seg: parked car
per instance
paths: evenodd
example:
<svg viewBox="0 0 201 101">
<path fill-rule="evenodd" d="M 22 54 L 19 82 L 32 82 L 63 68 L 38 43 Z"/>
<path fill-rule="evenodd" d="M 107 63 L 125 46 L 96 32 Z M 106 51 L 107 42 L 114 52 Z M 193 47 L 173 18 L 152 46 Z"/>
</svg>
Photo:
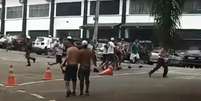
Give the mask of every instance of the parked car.
<svg viewBox="0 0 201 101">
<path fill-rule="evenodd" d="M 33 43 L 33 51 L 38 54 L 44 54 L 42 53 L 47 54 L 48 54 L 48 50 L 50 50 L 54 47 L 55 41 L 59 40 L 57 39 L 56 39 L 48 37 L 37 37 L 35 41 Z"/>
<path fill-rule="evenodd" d="M 184 51 L 179 50 L 172 53 L 169 53 L 168 61 L 168 65 L 171 66 L 183 66 L 183 63 Z"/>
<path fill-rule="evenodd" d="M 158 59 L 160 56 L 159 57 L 160 49 L 161 48 L 156 48 L 152 50 L 150 54 L 149 61 L 148 63 L 151 64 L 157 63 Z"/>
<path fill-rule="evenodd" d="M 1 37 L 0 40 L 0 48 L 5 48 L 6 46 L 6 41 L 7 41 L 6 37 Z"/>
<path fill-rule="evenodd" d="M 198 49 L 192 48 L 194 49 L 190 48 L 192 49 L 187 50 L 185 53 L 183 60 L 183 66 L 188 67 L 192 67 L 190 68 L 194 67 L 199 68 L 201 67 L 201 51 Z"/>
<path fill-rule="evenodd" d="M 101 59 L 103 54 L 104 46 L 107 44 L 103 43 L 98 43 L 97 47 L 96 48 L 96 54 L 98 59 Z"/>
</svg>

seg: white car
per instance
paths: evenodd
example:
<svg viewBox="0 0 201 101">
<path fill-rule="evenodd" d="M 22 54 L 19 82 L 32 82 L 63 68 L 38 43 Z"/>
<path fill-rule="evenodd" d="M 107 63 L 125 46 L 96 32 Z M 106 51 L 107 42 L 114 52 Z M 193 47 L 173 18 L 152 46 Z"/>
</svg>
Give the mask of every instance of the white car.
<svg viewBox="0 0 201 101">
<path fill-rule="evenodd" d="M 6 37 L 2 37 L 1 39 L 0 37 L 0 46 L 2 49 L 5 45 L 7 40 Z"/>
<path fill-rule="evenodd" d="M 47 54 L 49 49 L 53 48 L 55 44 L 55 43 L 58 39 L 47 37 L 37 37 L 35 41 L 33 43 L 33 50 L 38 54 L 42 54 L 43 53 Z"/>
<path fill-rule="evenodd" d="M 149 59 L 149 62 L 150 64 L 157 63 L 158 59 L 160 56 L 159 57 L 160 49 L 153 49 L 155 50 L 151 51 Z"/>
</svg>

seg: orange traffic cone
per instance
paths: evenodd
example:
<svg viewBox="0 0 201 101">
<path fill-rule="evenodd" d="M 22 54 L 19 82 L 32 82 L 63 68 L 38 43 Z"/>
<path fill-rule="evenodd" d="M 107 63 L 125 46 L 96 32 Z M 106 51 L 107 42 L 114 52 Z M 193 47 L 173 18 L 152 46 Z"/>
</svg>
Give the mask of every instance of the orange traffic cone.
<svg viewBox="0 0 201 101">
<path fill-rule="evenodd" d="M 6 82 L 6 86 L 12 86 L 10 87 L 15 86 L 16 86 L 16 79 L 13 69 L 14 71 L 13 66 L 14 65 L 10 65 L 9 68 L 9 73 L 8 78 Z"/>
<path fill-rule="evenodd" d="M 112 66 L 109 66 L 109 67 L 100 73 L 98 74 L 101 75 L 113 75 L 113 71 Z"/>
<path fill-rule="evenodd" d="M 52 80 L 52 73 L 50 67 L 48 66 L 45 72 L 43 80 Z"/>
</svg>

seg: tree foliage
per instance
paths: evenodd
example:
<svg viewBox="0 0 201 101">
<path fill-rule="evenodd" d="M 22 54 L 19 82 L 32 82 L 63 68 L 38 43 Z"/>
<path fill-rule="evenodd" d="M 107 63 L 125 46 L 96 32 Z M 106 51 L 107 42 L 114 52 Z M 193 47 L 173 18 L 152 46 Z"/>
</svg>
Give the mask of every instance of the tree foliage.
<svg viewBox="0 0 201 101">
<path fill-rule="evenodd" d="M 152 0 L 152 4 L 151 15 L 154 16 L 155 23 L 156 27 L 155 27 L 157 30 L 157 35 L 161 46 L 162 45 L 164 47 L 169 48 L 173 46 L 175 38 L 175 33 L 176 29 L 180 26 L 180 17 L 182 13 L 183 8 L 185 0 Z"/>
</svg>

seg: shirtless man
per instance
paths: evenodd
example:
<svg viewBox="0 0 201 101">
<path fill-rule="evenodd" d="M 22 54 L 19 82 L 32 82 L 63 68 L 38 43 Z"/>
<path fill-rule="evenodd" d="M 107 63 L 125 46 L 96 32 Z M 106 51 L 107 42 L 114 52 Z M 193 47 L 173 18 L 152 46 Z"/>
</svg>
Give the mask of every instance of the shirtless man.
<svg viewBox="0 0 201 101">
<path fill-rule="evenodd" d="M 88 97 L 89 93 L 89 79 L 90 73 L 91 59 L 93 62 L 94 66 L 96 66 L 96 59 L 95 52 L 94 52 L 88 48 L 87 49 L 88 42 L 84 40 L 85 41 L 82 41 L 83 48 L 81 49 L 80 50 L 79 60 L 80 66 L 78 73 L 78 75 L 80 82 L 80 96 L 83 95 L 84 83 L 85 80 L 86 91 L 85 89 L 85 93 Z"/>
<path fill-rule="evenodd" d="M 62 65 L 62 70 L 64 74 L 64 78 L 66 86 L 66 97 L 69 97 L 71 95 L 75 96 L 76 94 L 76 84 L 77 78 L 78 62 L 79 50 L 78 48 L 74 46 L 73 42 L 71 42 L 67 44 L 67 53 L 66 58 Z M 72 81 L 73 85 L 73 91 L 71 94 L 70 85 L 70 81 Z M 65 70 L 63 70 L 63 66 L 65 66 Z"/>
</svg>

